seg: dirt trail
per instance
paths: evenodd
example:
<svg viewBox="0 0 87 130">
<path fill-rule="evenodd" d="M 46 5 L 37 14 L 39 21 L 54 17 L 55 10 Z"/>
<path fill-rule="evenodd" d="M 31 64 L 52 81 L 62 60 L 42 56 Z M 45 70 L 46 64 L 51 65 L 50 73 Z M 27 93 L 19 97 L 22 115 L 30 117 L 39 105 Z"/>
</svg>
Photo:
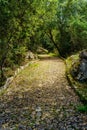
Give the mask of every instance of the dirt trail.
<svg viewBox="0 0 87 130">
<path fill-rule="evenodd" d="M 71 88 L 68 84 L 67 80 L 65 76 L 65 65 L 63 61 L 59 59 L 55 58 L 56 59 L 45 59 L 37 62 L 23 70 L 14 80 L 14 81 L 4 93 L 4 94 L 0 96 L 0 130 L 87 130 L 87 115 L 81 113 L 77 111 L 76 107 L 81 104 L 78 97 Z"/>
</svg>

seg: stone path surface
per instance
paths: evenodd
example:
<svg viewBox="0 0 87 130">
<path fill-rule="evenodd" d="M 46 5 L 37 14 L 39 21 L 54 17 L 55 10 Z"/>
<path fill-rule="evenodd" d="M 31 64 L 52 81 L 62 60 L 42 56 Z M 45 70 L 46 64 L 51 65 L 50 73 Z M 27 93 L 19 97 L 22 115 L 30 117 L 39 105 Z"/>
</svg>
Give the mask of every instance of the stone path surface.
<svg viewBox="0 0 87 130">
<path fill-rule="evenodd" d="M 13 82 L 9 87 L 8 89 L 3 91 L 0 95 L 0 130 L 87 130 L 87 115 L 79 112 L 76 109 L 78 105 L 81 105 L 81 103 L 78 96 L 77 96 L 69 85 L 65 76 L 65 67 L 64 62 L 60 59 L 54 58 L 52 59 L 45 59 L 31 65 L 26 68 L 16 76 Z"/>
</svg>

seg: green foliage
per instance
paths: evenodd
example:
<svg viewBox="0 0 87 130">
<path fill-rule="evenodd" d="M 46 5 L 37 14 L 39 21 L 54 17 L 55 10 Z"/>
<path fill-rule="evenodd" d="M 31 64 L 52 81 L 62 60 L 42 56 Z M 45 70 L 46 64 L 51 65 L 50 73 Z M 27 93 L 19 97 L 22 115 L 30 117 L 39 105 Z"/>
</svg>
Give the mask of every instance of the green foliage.
<svg viewBox="0 0 87 130">
<path fill-rule="evenodd" d="M 60 55 L 57 53 L 58 54 L 54 53 L 50 53 L 48 54 L 52 57 L 58 57 Z"/>
<path fill-rule="evenodd" d="M 79 111 L 83 113 L 87 113 L 87 105 L 80 105 L 82 106 L 78 106 L 77 109 Z"/>
<path fill-rule="evenodd" d="M 3 77 L 3 67 L 10 66 L 12 67 L 15 64 L 20 64 L 23 59 L 24 61 L 24 58 L 26 53 L 26 49 L 31 51 L 36 52 L 38 46 L 44 47 L 46 49 L 50 52 L 52 52 L 56 49 L 61 56 L 65 57 L 73 52 L 80 50 L 87 47 L 87 1 L 85 0 L 43 0 L 45 1 L 40 0 L 36 0 L 32 1 L 28 0 L 23 1 L 23 0 L 18 1 L 10 0 L 0 0 L 0 65 L 1 75 L 0 77 Z"/>
<path fill-rule="evenodd" d="M 15 64 L 21 64 L 21 63 L 25 58 L 27 49 L 26 51 L 26 47 L 22 46 L 21 47 L 17 47 L 13 49 L 13 55 L 11 60 L 14 61 Z"/>
</svg>

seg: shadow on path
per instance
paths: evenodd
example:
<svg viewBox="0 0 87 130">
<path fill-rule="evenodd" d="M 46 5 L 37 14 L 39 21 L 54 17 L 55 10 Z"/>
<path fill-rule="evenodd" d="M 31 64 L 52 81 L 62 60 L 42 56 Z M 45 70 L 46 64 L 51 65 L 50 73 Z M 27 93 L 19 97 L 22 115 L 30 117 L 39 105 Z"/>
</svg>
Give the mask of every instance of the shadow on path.
<svg viewBox="0 0 87 130">
<path fill-rule="evenodd" d="M 32 66 L 30 66 L 23 70 L 14 80 L 14 81 L 4 93 L 4 94 L 0 96 L 0 125 L 1 129 L 10 130 L 12 127 L 12 130 L 63 130 L 86 130 L 87 128 L 87 115 L 77 112 L 76 107 L 81 104 L 77 95 L 76 95 L 68 84 L 65 75 L 65 66 L 62 60 L 56 58 L 48 59 L 50 58 L 39 61 L 36 65 L 36 63 Z"/>
</svg>

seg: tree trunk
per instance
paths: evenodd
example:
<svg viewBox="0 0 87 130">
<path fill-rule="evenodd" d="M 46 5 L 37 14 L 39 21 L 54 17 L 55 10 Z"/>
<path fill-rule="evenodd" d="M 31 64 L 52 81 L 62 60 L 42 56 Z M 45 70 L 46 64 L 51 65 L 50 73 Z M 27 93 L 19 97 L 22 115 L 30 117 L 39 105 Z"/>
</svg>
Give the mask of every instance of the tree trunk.
<svg viewBox="0 0 87 130">
<path fill-rule="evenodd" d="M 3 79 L 4 73 L 3 72 L 3 68 L 1 64 L 0 69 L 1 73 L 0 74 L 0 79 Z"/>
<path fill-rule="evenodd" d="M 4 81 L 5 81 L 5 78 L 3 68 L 6 57 L 6 54 L 4 54 L 1 59 L 0 64 L 0 86 L 2 86 Z"/>
<path fill-rule="evenodd" d="M 0 86 L 4 85 L 3 84 L 4 79 L 3 66 L 1 64 L 0 69 Z"/>
<path fill-rule="evenodd" d="M 50 30 L 49 29 L 49 34 L 48 35 L 55 47 L 61 56 L 61 51 L 60 50 L 53 37 L 52 31 Z"/>
</svg>

